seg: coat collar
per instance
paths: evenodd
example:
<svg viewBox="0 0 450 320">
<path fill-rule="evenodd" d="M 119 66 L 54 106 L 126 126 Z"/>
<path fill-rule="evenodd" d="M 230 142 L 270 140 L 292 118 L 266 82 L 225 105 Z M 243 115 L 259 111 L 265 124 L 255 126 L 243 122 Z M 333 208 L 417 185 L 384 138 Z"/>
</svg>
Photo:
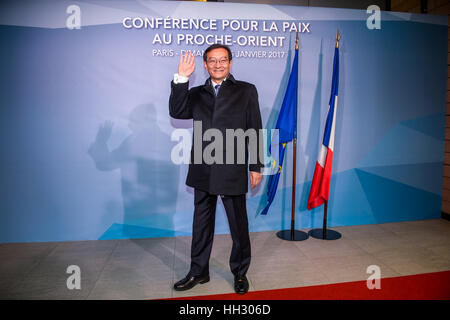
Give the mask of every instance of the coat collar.
<svg viewBox="0 0 450 320">
<path fill-rule="evenodd" d="M 214 91 L 212 84 L 211 78 L 208 78 L 205 82 L 203 88 L 209 92 L 210 92 L 213 94 L 215 94 Z M 226 83 L 231 83 L 235 84 L 236 82 L 236 81 L 232 75 L 233 74 L 229 74 L 227 78 L 223 81 L 225 81 L 222 85 Z"/>
</svg>

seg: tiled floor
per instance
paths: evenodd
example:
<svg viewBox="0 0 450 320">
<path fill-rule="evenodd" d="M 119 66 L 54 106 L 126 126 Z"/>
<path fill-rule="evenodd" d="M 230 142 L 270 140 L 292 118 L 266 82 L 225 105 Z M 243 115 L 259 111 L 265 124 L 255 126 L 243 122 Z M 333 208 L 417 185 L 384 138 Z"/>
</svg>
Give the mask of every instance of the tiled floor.
<svg viewBox="0 0 450 320">
<path fill-rule="evenodd" d="M 152 299 L 233 292 L 233 278 L 229 270 L 228 261 L 231 248 L 230 235 L 216 235 L 210 262 L 211 281 L 184 292 L 172 291 L 173 282 L 185 276 L 188 270 L 190 258 L 190 237 L 62 242 L 0 244 L 0 299 Z M 450 270 L 450 222 L 442 219 L 428 220 L 332 228 L 342 233 L 342 238 L 334 241 L 325 241 L 312 238 L 299 242 L 289 242 L 277 238 L 275 232 L 263 232 L 251 233 L 252 247 L 252 261 L 248 276 L 251 290 L 261 290 L 315 285 L 350 281 L 365 280 L 370 276 L 366 272 L 368 265 L 380 266 L 382 277 L 389 277 Z M 69 275 L 66 271 L 69 265 L 78 265 L 81 271 L 81 289 L 68 290 L 67 285 Z"/>
</svg>

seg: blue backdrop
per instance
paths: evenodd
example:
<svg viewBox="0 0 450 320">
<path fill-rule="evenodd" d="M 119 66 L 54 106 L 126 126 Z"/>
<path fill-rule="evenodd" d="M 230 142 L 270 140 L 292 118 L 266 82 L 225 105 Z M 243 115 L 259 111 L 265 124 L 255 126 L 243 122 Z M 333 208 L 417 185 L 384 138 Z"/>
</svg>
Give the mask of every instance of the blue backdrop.
<svg viewBox="0 0 450 320">
<path fill-rule="evenodd" d="M 224 20 L 253 20 L 271 22 L 293 21 L 309 23 L 309 32 L 300 33 L 296 228 L 321 227 L 323 208 L 306 211 L 306 203 L 328 108 L 336 30 L 340 27 L 340 83 L 333 171 L 328 216 L 329 226 L 367 224 L 440 217 L 444 146 L 447 49 L 447 17 L 381 12 L 381 29 L 371 30 L 366 27 L 367 11 L 303 7 L 214 3 L 91 0 L 76 2 L 81 11 L 81 28 L 70 30 L 65 25 L 71 14 L 65 11 L 72 1 L 3 1 L 0 5 L 0 67 L 2 71 L 0 97 L 1 161 L 0 242 L 48 241 L 157 237 L 191 234 L 194 191 L 184 185 L 188 165 L 175 165 L 171 159 L 171 151 L 178 142 L 171 140 L 171 133 L 178 128 L 192 129 L 192 121 L 170 119 L 168 112 L 169 83 L 177 69 L 180 49 L 204 50 L 208 45 L 151 44 L 156 34 L 190 34 L 269 35 L 286 37 L 282 47 L 231 46 L 234 52 L 243 51 L 285 52 L 277 58 L 235 58 L 232 72 L 235 78 L 254 83 L 258 90 L 263 123 L 266 128 L 274 128 L 286 87 L 293 55 L 295 32 L 183 30 L 125 28 L 122 24 L 123 17 L 198 18 Z M 277 195 L 267 216 L 258 215 L 265 203 L 266 178 L 260 187 L 247 194 L 250 231 L 278 230 L 290 228 L 292 152 L 290 143 Z M 228 233 L 228 225 L 223 207 L 218 205 L 215 233 Z M 191 86 L 202 84 L 208 76 L 198 55 L 196 71 L 191 79 Z M 174 56 L 155 56 L 153 49 L 174 49 Z"/>
</svg>

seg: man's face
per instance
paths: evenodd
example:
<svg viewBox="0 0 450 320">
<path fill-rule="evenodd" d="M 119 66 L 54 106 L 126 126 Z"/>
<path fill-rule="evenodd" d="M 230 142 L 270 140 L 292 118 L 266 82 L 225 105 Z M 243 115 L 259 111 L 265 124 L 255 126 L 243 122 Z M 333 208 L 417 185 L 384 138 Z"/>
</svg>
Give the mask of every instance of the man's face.
<svg viewBox="0 0 450 320">
<path fill-rule="evenodd" d="M 211 50 L 207 55 L 207 59 L 205 63 L 204 61 L 204 66 L 210 75 L 213 81 L 219 82 L 226 78 L 229 74 L 232 66 L 232 61 L 229 61 L 228 56 L 228 50 L 221 48 Z"/>
</svg>

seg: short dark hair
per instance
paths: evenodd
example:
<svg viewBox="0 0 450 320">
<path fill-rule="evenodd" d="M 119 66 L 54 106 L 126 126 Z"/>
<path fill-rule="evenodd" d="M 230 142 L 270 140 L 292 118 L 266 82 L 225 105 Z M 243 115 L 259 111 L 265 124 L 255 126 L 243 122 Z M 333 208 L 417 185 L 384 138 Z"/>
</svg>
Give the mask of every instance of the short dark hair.
<svg viewBox="0 0 450 320">
<path fill-rule="evenodd" d="M 214 44 L 210 46 L 204 51 L 203 58 L 203 59 L 206 63 L 207 60 L 207 56 L 208 52 L 212 51 L 212 50 L 221 48 L 227 50 L 228 54 L 228 60 L 231 61 L 232 59 L 232 53 L 229 47 L 225 45 L 221 44 Z"/>
</svg>

